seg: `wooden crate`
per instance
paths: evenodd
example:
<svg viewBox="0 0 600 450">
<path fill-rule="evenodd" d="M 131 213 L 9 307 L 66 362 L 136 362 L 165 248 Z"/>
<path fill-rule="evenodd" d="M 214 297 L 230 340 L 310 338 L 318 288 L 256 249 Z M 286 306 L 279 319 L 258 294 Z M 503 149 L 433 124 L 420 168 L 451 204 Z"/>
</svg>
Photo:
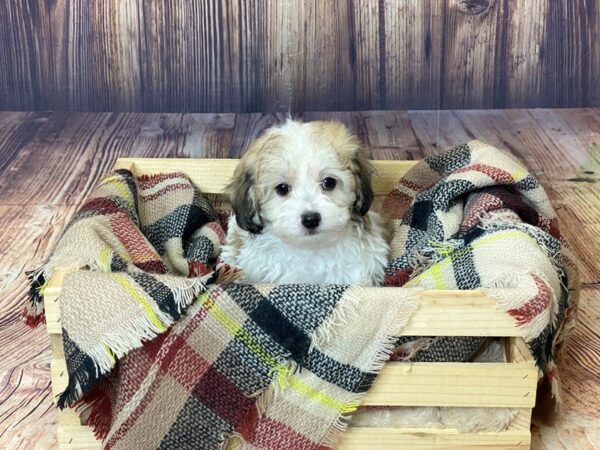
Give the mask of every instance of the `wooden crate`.
<svg viewBox="0 0 600 450">
<path fill-rule="evenodd" d="M 420 293 L 419 307 L 402 331 L 401 335 L 432 336 L 486 336 L 507 338 L 508 346 L 507 363 L 434 363 L 388 362 L 364 399 L 363 405 L 402 406 L 511 407 L 519 412 L 507 430 L 499 432 L 461 433 L 454 429 L 350 427 L 337 447 L 342 450 L 383 449 L 488 449 L 529 448 L 531 411 L 535 403 L 538 372 L 534 360 L 512 318 L 495 307 L 495 303 L 481 291 L 430 291 Z M 127 168 L 137 175 L 182 170 L 205 193 L 220 194 L 231 176 L 238 160 L 230 159 L 119 159 L 114 168 Z M 53 394 L 57 395 L 65 389 L 68 381 L 62 343 L 59 298 L 64 273 L 58 272 L 51 279 L 45 293 L 47 328 L 52 344 L 51 374 Z M 81 424 L 78 416 L 71 409 L 59 412 L 58 443 L 62 449 L 99 449 L 100 445 L 89 428 Z M 374 161 L 377 171 L 373 184 L 375 195 L 380 199 L 388 193 L 399 179 L 415 163 L 410 161 Z"/>
</svg>

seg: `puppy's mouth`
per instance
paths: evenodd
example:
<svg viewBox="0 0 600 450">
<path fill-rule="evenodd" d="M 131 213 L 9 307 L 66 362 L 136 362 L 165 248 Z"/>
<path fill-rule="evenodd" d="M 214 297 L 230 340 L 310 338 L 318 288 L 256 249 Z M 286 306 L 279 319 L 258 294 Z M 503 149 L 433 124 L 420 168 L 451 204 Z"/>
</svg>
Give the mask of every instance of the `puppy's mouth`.
<svg viewBox="0 0 600 450">
<path fill-rule="evenodd" d="M 306 236 L 311 236 L 318 235 L 320 233 L 319 230 L 307 230 L 305 233 Z"/>
</svg>

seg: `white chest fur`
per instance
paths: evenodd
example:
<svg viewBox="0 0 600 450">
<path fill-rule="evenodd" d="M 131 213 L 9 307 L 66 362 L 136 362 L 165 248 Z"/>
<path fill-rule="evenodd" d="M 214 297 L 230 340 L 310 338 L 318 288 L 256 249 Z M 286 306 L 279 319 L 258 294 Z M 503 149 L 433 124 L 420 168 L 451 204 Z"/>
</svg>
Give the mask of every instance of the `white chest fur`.
<svg viewBox="0 0 600 450">
<path fill-rule="evenodd" d="M 257 235 L 251 235 L 238 227 L 234 219 L 230 222 L 228 241 L 222 251 L 221 258 L 224 262 L 243 270 L 243 282 L 256 283 L 323 283 L 377 285 L 382 283 L 388 256 L 389 248 L 382 235 L 381 220 L 375 212 L 369 212 L 370 227 L 367 231 L 362 224 L 350 223 L 344 233 L 332 243 L 313 248 L 299 248 L 283 242 L 267 229 Z"/>
</svg>

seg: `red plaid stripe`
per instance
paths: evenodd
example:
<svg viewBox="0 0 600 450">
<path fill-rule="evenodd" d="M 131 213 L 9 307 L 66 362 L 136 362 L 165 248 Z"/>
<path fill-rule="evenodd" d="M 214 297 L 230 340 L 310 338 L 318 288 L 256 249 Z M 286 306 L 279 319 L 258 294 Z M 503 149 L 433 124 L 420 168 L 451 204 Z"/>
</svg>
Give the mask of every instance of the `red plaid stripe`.
<svg viewBox="0 0 600 450">
<path fill-rule="evenodd" d="M 188 180 L 187 176 L 179 172 L 175 172 L 173 173 L 161 174 L 151 175 L 147 175 L 141 176 L 137 178 L 138 183 L 141 189 L 149 189 L 157 185 L 162 182 L 167 180 L 181 178 L 186 181 Z"/>
<path fill-rule="evenodd" d="M 531 275 L 534 280 L 539 293 L 528 302 L 519 308 L 507 310 L 510 315 L 514 317 L 518 325 L 523 325 L 532 321 L 537 316 L 549 307 L 551 300 L 551 292 L 546 282 L 534 274 Z"/>
<path fill-rule="evenodd" d="M 144 195 L 140 195 L 140 199 L 146 202 L 152 201 L 156 199 L 169 192 L 180 190 L 193 190 L 193 187 L 188 183 L 179 183 L 175 184 L 169 185 L 152 194 Z"/>
<path fill-rule="evenodd" d="M 382 209 L 389 218 L 396 219 L 400 219 L 411 205 L 414 199 L 415 198 L 397 189 L 393 189 L 386 197 L 382 205 Z"/>
<path fill-rule="evenodd" d="M 474 163 L 469 165 L 455 170 L 452 174 L 457 174 L 471 171 L 475 171 L 480 172 L 486 175 L 492 179 L 495 183 L 500 184 L 511 184 L 515 181 L 510 173 L 497 167 L 487 165 L 478 163 Z"/>
<path fill-rule="evenodd" d="M 278 421 L 273 420 L 267 416 L 263 416 L 256 428 L 255 435 L 255 440 L 250 443 L 257 447 L 272 450 L 284 450 L 297 449 L 316 450 L 325 448 L 309 440 L 289 427 Z"/>
<path fill-rule="evenodd" d="M 132 263 L 146 271 L 151 271 L 155 273 L 166 273 L 166 269 L 160 257 L 154 250 L 141 232 L 133 222 L 127 213 L 123 212 L 119 212 L 109 216 L 111 227 L 114 234 L 126 249 L 132 259 Z"/>
</svg>

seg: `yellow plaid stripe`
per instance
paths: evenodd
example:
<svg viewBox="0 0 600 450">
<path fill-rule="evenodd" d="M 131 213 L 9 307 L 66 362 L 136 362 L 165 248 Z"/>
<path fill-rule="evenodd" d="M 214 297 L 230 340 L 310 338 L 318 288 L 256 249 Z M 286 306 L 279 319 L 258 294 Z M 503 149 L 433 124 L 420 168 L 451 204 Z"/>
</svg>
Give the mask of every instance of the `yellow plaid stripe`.
<svg viewBox="0 0 600 450">
<path fill-rule="evenodd" d="M 103 246 L 100 255 L 99 264 L 102 269 L 107 272 L 110 272 L 110 259 L 111 251 L 109 247 L 107 246 Z"/>
<path fill-rule="evenodd" d="M 290 388 L 302 395 L 309 400 L 324 406 L 334 411 L 339 414 L 344 413 L 348 413 L 354 411 L 358 408 L 358 404 L 347 404 L 309 385 L 294 375 L 289 375 L 287 381 Z"/>
<path fill-rule="evenodd" d="M 104 183 L 111 184 L 128 203 L 131 207 L 134 203 L 133 192 L 125 185 L 125 181 L 120 177 L 116 176 L 108 176 L 101 181 Z"/>
<path fill-rule="evenodd" d="M 160 332 L 164 332 L 167 328 L 157 316 L 151 305 L 145 297 L 128 281 L 126 277 L 120 274 L 113 274 L 114 278 L 123 286 L 130 296 L 140 304 L 143 308 L 149 319 L 156 327 Z"/>
<path fill-rule="evenodd" d="M 199 298 L 202 307 L 206 309 L 231 335 L 237 338 L 265 364 L 270 368 L 274 368 L 279 365 L 278 361 L 269 355 L 239 323 L 227 314 L 228 313 L 218 305 L 209 297 L 208 293 L 202 293 Z"/>
<path fill-rule="evenodd" d="M 275 382 L 283 389 L 287 388 L 292 389 L 311 401 L 318 403 L 333 410 L 337 413 L 346 413 L 351 412 L 357 409 L 358 404 L 352 403 L 346 403 L 311 386 L 296 376 L 292 374 L 289 368 L 281 365 L 278 361 L 266 352 L 258 342 L 234 319 L 224 310 L 211 299 L 208 293 L 203 293 L 198 298 L 202 306 L 213 317 L 232 335 L 238 339 L 269 368 L 272 373 L 276 374 Z"/>
<path fill-rule="evenodd" d="M 513 173 L 511 175 L 512 178 L 515 183 L 519 181 L 527 175 L 529 173 L 523 168 L 519 168 L 521 169 L 518 169 Z"/>
<path fill-rule="evenodd" d="M 515 239 L 537 245 L 536 241 L 532 237 L 525 233 L 517 230 L 509 230 L 494 233 L 490 235 L 482 237 L 471 244 L 467 247 L 453 251 L 445 258 L 433 265 L 424 272 L 412 279 L 403 286 L 408 287 L 413 286 L 430 277 L 436 289 L 446 289 L 450 288 L 445 281 L 443 275 L 443 271 L 447 266 L 451 265 L 453 261 L 469 252 L 470 248 L 475 249 L 479 248 L 497 241 L 508 239 Z"/>
</svg>

